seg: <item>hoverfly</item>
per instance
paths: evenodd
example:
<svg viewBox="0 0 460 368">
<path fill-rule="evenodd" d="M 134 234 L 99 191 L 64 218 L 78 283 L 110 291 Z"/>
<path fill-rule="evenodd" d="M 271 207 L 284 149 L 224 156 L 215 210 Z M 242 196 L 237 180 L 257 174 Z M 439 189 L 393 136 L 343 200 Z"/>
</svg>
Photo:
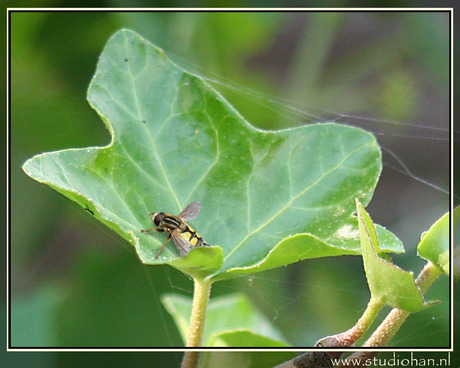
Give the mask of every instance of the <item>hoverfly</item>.
<svg viewBox="0 0 460 368">
<path fill-rule="evenodd" d="M 141 232 L 148 232 L 154 229 L 159 232 L 167 232 L 169 235 L 167 239 L 156 254 L 155 259 L 157 259 L 159 254 L 168 241 L 173 238 L 176 247 L 181 257 L 189 253 L 192 247 L 205 246 L 210 246 L 196 232 L 192 227 L 188 225 L 185 221 L 191 220 L 197 217 L 201 207 L 201 203 L 198 201 L 194 201 L 187 206 L 178 216 L 176 216 L 162 212 L 159 213 L 153 212 L 149 214 L 154 224 L 160 228 L 155 227 L 145 230 L 141 230 Z"/>
</svg>

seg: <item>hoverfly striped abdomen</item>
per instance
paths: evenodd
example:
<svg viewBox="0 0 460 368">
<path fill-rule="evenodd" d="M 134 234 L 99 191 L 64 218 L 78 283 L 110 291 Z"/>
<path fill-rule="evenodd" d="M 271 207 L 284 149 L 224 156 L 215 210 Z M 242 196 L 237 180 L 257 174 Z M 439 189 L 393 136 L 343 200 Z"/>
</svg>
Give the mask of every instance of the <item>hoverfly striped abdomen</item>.
<svg viewBox="0 0 460 368">
<path fill-rule="evenodd" d="M 189 242 L 193 247 L 204 246 L 209 246 L 209 244 L 205 242 L 201 236 L 196 233 L 196 231 L 187 224 L 185 224 L 186 228 L 183 232 L 183 234 L 187 236 Z"/>
</svg>

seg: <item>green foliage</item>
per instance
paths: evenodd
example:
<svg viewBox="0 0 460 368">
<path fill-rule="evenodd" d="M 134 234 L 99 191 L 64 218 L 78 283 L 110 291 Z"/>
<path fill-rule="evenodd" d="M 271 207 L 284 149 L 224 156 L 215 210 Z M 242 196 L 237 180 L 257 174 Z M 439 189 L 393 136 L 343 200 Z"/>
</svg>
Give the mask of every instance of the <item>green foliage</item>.
<svg viewBox="0 0 460 368">
<path fill-rule="evenodd" d="M 453 227 L 452 231 L 453 235 L 454 246 L 453 253 L 454 251 L 453 258 L 453 276 L 456 281 L 460 283 L 460 241 L 459 243 L 460 235 L 460 207 L 456 207 L 453 212 Z"/>
<path fill-rule="evenodd" d="M 420 243 L 418 245 L 417 249 L 419 256 L 430 261 L 446 274 L 449 275 L 450 241 L 450 217 L 448 212 L 432 225 L 428 231 L 422 234 Z M 454 224 L 459 221 L 457 216 L 460 212 L 460 207 L 457 207 L 453 212 L 453 216 Z"/>
<path fill-rule="evenodd" d="M 232 331 L 224 331 L 214 336 L 214 340 L 211 340 L 210 346 L 217 347 L 239 347 L 252 348 L 250 347 L 258 348 L 262 347 L 266 348 L 283 347 L 289 347 L 289 345 L 283 342 L 278 341 L 274 339 L 256 333 L 249 329 L 243 328 L 238 330 Z"/>
<path fill-rule="evenodd" d="M 393 264 L 389 258 L 382 254 L 376 230 L 370 217 L 358 200 L 356 202 L 359 225 L 363 259 L 365 271 L 372 297 L 384 304 L 410 312 L 417 312 L 425 308 L 430 305 L 425 303 L 423 297 L 415 284 L 412 272 L 405 271 Z"/>
<path fill-rule="evenodd" d="M 112 136 L 109 146 L 67 150 L 39 155 L 23 164 L 25 172 L 36 180 L 45 183 L 80 204 L 101 221 L 135 246 L 141 261 L 147 264 L 169 264 L 192 276 L 212 277 L 216 280 L 267 269 L 309 258 L 345 254 L 358 254 L 360 250 L 353 198 L 359 198 L 364 205 L 370 201 L 381 170 L 381 154 L 374 136 L 355 127 L 326 123 L 276 131 L 261 131 L 251 126 L 215 91 L 200 78 L 185 71 L 167 59 L 163 52 L 131 31 L 123 30 L 113 35 L 104 50 L 88 92 L 88 99 L 105 123 Z M 208 243 L 221 247 L 193 251 L 181 260 L 171 244 L 164 249 L 158 260 L 153 257 L 166 238 L 161 234 L 144 234 L 139 231 L 152 226 L 148 213 L 153 211 L 177 214 L 194 199 L 203 202 L 201 214 L 192 224 Z M 403 246 L 395 236 L 381 228 L 384 250 L 400 251 Z"/>
<path fill-rule="evenodd" d="M 207 76 L 225 79 L 232 87 L 226 96 L 252 124 L 274 128 L 294 122 L 285 109 L 295 102 L 301 113 L 314 113 L 320 122 L 326 111 L 392 120 L 401 118 L 418 124 L 423 116 L 430 125 L 442 123 L 439 114 L 449 90 L 448 55 L 450 31 L 439 21 L 440 13 L 339 13 L 344 20 L 330 38 L 329 23 L 315 20 L 321 13 L 151 13 L 117 13 L 21 12 L 13 15 L 11 21 L 11 180 L 12 298 L 24 303 L 17 295 L 35 291 L 48 303 L 48 295 L 37 291 L 48 286 L 47 280 L 61 280 L 63 294 L 71 293 L 59 307 L 66 313 L 54 325 L 59 331 L 58 346 L 158 346 L 181 346 L 179 336 L 156 298 L 173 288 L 190 290 L 190 280 L 172 269 L 164 267 L 139 267 L 124 241 L 65 199 L 31 180 L 19 168 L 26 159 L 36 153 L 72 147 L 96 146 L 109 142 L 109 134 L 83 98 L 97 56 L 110 34 L 123 27 L 133 28 L 168 51 L 168 55 Z M 302 346 L 337 326 L 347 326 L 365 303 L 366 293 L 349 295 L 350 290 L 362 290 L 362 274 L 350 266 L 359 267 L 359 257 L 321 259 L 280 268 L 254 279 L 250 297 L 263 305 L 268 293 L 278 296 L 269 300 L 272 313 L 283 313 L 272 322 L 285 329 L 294 345 Z M 415 243 L 420 232 L 429 228 L 427 220 L 441 208 L 447 210 L 447 198 L 441 198 L 428 187 L 393 186 L 398 178 L 393 170 L 385 170 L 386 179 L 379 184 L 380 193 L 385 193 L 385 183 L 391 183 L 392 195 L 378 195 L 373 200 L 373 213 L 388 224 L 401 224 L 393 229 L 401 238 Z M 182 352 L 152 354 L 126 353 L 113 359 L 113 353 L 70 355 L 41 355 L 26 353 L 4 354 L 18 366 L 27 358 L 30 366 L 47 358 L 46 368 L 54 365 L 99 367 L 110 361 L 111 366 L 151 366 L 152 359 L 160 366 L 178 366 Z M 405 139 L 399 133 L 413 135 L 406 124 L 390 125 L 365 119 L 364 126 L 379 134 L 379 141 L 401 139 L 397 147 L 404 147 L 404 163 L 410 168 L 423 163 L 431 178 L 443 178 L 444 151 L 431 147 L 435 140 Z M 429 310 L 410 316 L 394 346 L 447 346 L 449 329 L 447 303 L 440 303 Z M 215 352 L 214 366 L 241 366 L 237 357 L 251 353 Z M 314 82 L 292 89 L 288 81 L 295 63 L 299 70 L 315 77 Z M 399 94 L 384 92 L 388 75 L 413 82 L 404 85 L 405 90 L 395 89 Z M 434 285 L 430 298 L 447 300 L 449 296 L 448 282 L 445 278 Z M 245 277 L 214 285 L 214 292 L 248 287 Z M 87 267 L 72 268 L 83 255 L 95 255 L 91 277 L 82 277 Z M 47 324 L 48 314 L 37 307 L 33 312 L 35 324 Z M 22 319 L 10 327 L 22 332 L 30 329 L 29 319 Z M 418 269 L 422 263 L 418 257 L 404 257 L 410 269 Z M 245 362 L 260 363 L 270 352 L 254 353 Z M 308 63 L 312 55 L 326 55 L 323 61 L 314 66 Z M 129 260 L 131 265 L 113 263 L 114 256 Z M 425 325 L 431 326 L 429 335 L 415 332 Z M 378 42 L 362 42 L 363 25 L 369 38 Z M 268 101 L 276 97 L 285 102 L 271 106 Z M 428 93 L 437 107 L 423 102 Z M 38 343 L 51 347 L 45 335 Z M 341 120 L 353 125 L 360 121 L 350 118 Z M 300 48 L 298 38 L 311 41 Z M 245 96 L 246 87 L 257 92 Z M 152 226 L 146 215 L 144 226 Z M 310 120 L 303 114 L 298 122 Z M 391 207 L 391 215 L 383 215 Z M 276 364 L 273 355 L 270 367 Z M 401 104 L 408 110 L 400 112 Z"/>
<path fill-rule="evenodd" d="M 253 304 L 244 294 L 232 294 L 211 299 L 208 308 L 206 323 L 206 331 L 203 346 L 236 347 L 287 347 L 285 339 L 280 333 L 268 320 Z M 192 306 L 192 302 L 191 298 L 176 294 L 167 294 L 162 297 L 162 302 L 165 307 L 172 316 L 179 330 L 184 342 L 185 342 L 190 329 L 189 322 Z"/>
</svg>

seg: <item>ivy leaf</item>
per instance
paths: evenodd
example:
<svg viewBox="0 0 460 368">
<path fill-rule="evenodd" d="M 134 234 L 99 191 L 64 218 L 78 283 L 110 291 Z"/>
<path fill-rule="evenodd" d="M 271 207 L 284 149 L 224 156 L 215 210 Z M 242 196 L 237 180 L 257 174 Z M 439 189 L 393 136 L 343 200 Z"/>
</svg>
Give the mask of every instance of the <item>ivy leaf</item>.
<svg viewBox="0 0 460 368">
<path fill-rule="evenodd" d="M 337 239 L 327 242 L 321 240 L 310 234 L 297 234 L 284 239 L 273 248 L 264 259 L 254 265 L 246 267 L 234 267 L 218 277 L 222 279 L 237 275 L 245 275 L 266 270 L 288 264 L 292 262 L 292 254 L 296 254 L 299 260 L 331 256 L 335 256 L 348 254 L 353 255 L 361 254 L 361 248 L 358 249 L 359 244 L 353 246 L 352 240 L 359 239 L 359 230 L 350 224 L 344 224 L 334 235 Z M 402 247 L 400 240 L 392 233 L 377 225 L 376 230 L 380 238 L 384 238 L 385 251 L 398 249 L 396 252 L 400 253 L 399 247 Z M 342 248 L 339 244 L 346 241 L 347 246 Z M 357 219 L 352 219 L 354 223 Z"/>
<path fill-rule="evenodd" d="M 29 176 L 48 185 L 79 204 L 100 221 L 118 233 L 135 247 L 141 261 L 147 264 L 169 264 L 192 276 L 222 279 L 294 262 L 306 258 L 345 254 L 356 254 L 360 252 L 357 222 L 354 216 L 354 197 L 366 204 L 370 201 L 381 171 L 381 153 L 374 136 L 358 128 L 330 123 L 317 124 L 278 131 L 262 131 L 253 127 L 211 87 L 199 77 L 183 70 L 169 60 L 162 51 L 128 29 L 116 33 L 108 42 L 102 54 L 88 92 L 88 101 L 101 117 L 111 134 L 111 142 L 107 146 L 65 150 L 39 155 L 27 161 L 22 167 Z M 189 224 L 214 248 L 192 250 L 187 256 L 181 259 L 171 240 L 163 250 L 157 260 L 154 256 L 167 237 L 156 232 L 141 233 L 141 229 L 151 228 L 153 224 L 147 213 L 155 211 L 178 215 L 191 201 L 202 201 L 201 214 Z M 394 235 L 381 228 L 383 249 L 387 251 L 401 251 L 402 245 Z M 266 261 L 275 249 L 278 254 L 283 254 L 282 261 Z"/>
<path fill-rule="evenodd" d="M 373 223 L 369 215 L 359 201 L 356 200 L 357 213 L 358 217 L 362 250 L 363 261 L 367 279 L 372 297 L 384 304 L 394 308 L 398 308 L 410 312 L 417 312 L 429 306 L 425 301 L 414 281 L 413 273 L 405 271 L 393 264 L 389 258 L 381 252 L 378 236 Z"/>
<path fill-rule="evenodd" d="M 417 250 L 419 256 L 431 262 L 447 275 L 449 275 L 449 258 L 450 254 L 449 250 L 450 242 L 450 217 L 448 212 L 432 225 L 428 231 L 422 234 L 421 240 L 418 245 Z M 460 207 L 454 208 L 453 215 L 454 225 L 459 222 Z"/>
<path fill-rule="evenodd" d="M 244 294 L 238 293 L 212 298 L 209 303 L 207 313 L 204 346 L 260 347 L 265 346 L 277 347 L 287 346 L 282 335 L 252 303 Z M 173 318 L 185 343 L 189 330 L 189 323 L 192 307 L 192 299 L 182 295 L 170 293 L 162 296 L 162 302 L 165 307 Z"/>
</svg>

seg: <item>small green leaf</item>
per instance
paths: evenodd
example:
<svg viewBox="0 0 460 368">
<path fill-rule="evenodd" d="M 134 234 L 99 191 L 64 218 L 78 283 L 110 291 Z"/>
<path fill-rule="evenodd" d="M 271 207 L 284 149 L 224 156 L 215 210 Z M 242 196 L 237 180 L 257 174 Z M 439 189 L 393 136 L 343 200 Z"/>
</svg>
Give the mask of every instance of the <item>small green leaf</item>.
<svg viewBox="0 0 460 368">
<path fill-rule="evenodd" d="M 188 274 L 217 279 L 235 277 L 242 268 L 246 273 L 274 267 L 311 257 L 359 253 L 358 231 L 353 200 L 358 197 L 365 205 L 370 201 L 381 171 L 381 152 L 374 136 L 358 128 L 330 123 L 315 124 L 277 131 L 262 131 L 253 127 L 211 87 L 199 77 L 183 70 L 169 60 L 163 52 L 132 31 L 122 30 L 111 37 L 102 54 L 88 92 L 88 101 L 101 117 L 111 134 L 112 140 L 108 146 L 66 150 L 39 155 L 27 161 L 22 169 L 35 180 L 48 185 L 79 204 L 100 221 L 115 231 L 135 247 L 141 261 L 147 264 L 168 264 Z M 209 244 L 221 247 L 193 252 L 180 260 L 172 240 L 162 251 L 158 259 L 154 256 L 166 239 L 165 234 L 140 232 L 153 226 L 148 214 L 154 211 L 178 215 L 191 201 L 202 201 L 201 214 L 190 223 Z M 403 245 L 389 232 L 380 228 L 384 250 L 400 251 Z M 271 254 L 283 255 L 277 260 L 265 261 Z"/>
<path fill-rule="evenodd" d="M 210 342 L 210 347 L 262 347 L 266 348 L 275 347 L 289 347 L 289 345 L 283 342 L 278 341 L 268 337 L 260 335 L 256 333 L 251 330 L 245 329 L 239 329 L 241 330 L 225 331 L 217 334 L 213 336 Z"/>
<path fill-rule="evenodd" d="M 169 264 L 173 267 L 195 278 L 204 278 L 209 274 L 217 271 L 221 268 L 223 259 L 223 252 L 221 247 L 217 246 L 211 247 L 198 247 L 189 252 L 186 256 L 172 260 Z M 144 248 L 136 244 L 136 249 L 141 260 L 146 263 L 154 264 L 157 250 L 150 248 Z"/>
<path fill-rule="evenodd" d="M 360 202 L 356 200 L 357 211 L 360 233 L 363 261 L 367 279 L 371 293 L 373 298 L 389 306 L 410 312 L 417 312 L 431 305 L 425 303 L 423 297 L 415 284 L 412 272 L 407 272 L 394 265 L 386 256 L 383 260 L 379 244 L 377 233 L 374 225 L 370 217 Z"/>
<path fill-rule="evenodd" d="M 190 328 L 190 319 L 192 307 L 192 299 L 178 294 L 174 294 L 165 294 L 161 297 L 161 301 L 166 310 L 170 313 L 177 327 L 185 345 Z"/>
<path fill-rule="evenodd" d="M 218 343 L 226 344 L 235 340 L 235 336 L 245 337 L 245 340 L 233 346 L 256 346 L 252 344 L 271 341 L 270 344 L 285 344 L 282 346 L 287 346 L 285 340 L 277 329 L 270 323 L 266 317 L 262 315 L 244 294 L 237 293 L 235 294 L 212 298 L 209 302 L 205 328 L 204 346 L 216 345 Z M 172 316 L 185 343 L 189 330 L 189 323 L 192 306 L 192 299 L 178 294 L 167 294 L 162 297 L 162 302 L 165 307 Z M 227 334 L 221 335 L 224 331 Z"/>
<path fill-rule="evenodd" d="M 422 234 L 421 240 L 418 245 L 417 250 L 419 256 L 431 262 L 447 275 L 449 275 L 449 260 L 450 254 L 449 250 L 450 246 L 450 217 L 448 212 L 432 225 L 428 231 Z M 453 214 L 454 224 L 460 222 L 459 216 L 460 212 L 460 207 L 456 207 Z"/>
</svg>

